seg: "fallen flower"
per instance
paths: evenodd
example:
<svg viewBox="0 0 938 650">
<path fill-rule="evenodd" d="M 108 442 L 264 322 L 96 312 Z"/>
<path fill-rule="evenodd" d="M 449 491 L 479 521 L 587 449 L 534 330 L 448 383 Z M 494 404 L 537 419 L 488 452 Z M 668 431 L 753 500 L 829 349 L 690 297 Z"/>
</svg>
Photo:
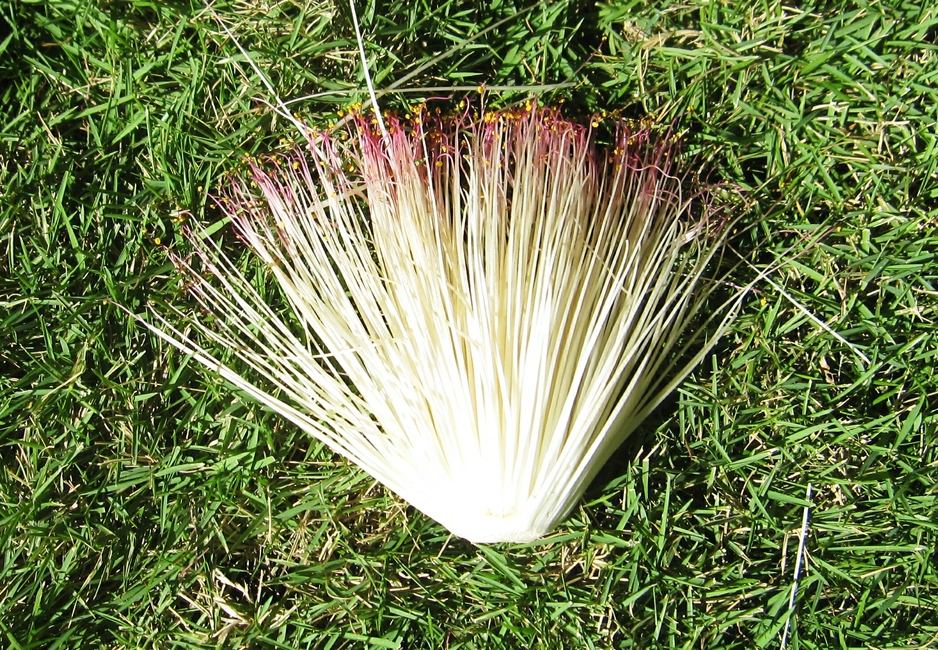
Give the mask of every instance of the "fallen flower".
<svg viewBox="0 0 938 650">
<path fill-rule="evenodd" d="M 307 146 L 286 156 L 251 162 L 248 178 L 233 178 L 219 203 L 246 243 L 269 269 L 290 309 L 275 311 L 210 238 L 190 230 L 195 256 L 175 259 L 208 317 L 192 319 L 196 329 L 216 347 L 232 351 L 253 372 L 250 378 L 234 371 L 162 316 L 157 333 L 365 470 L 390 489 L 457 535 L 475 542 L 530 541 L 548 533 L 569 513 L 601 466 L 632 431 L 690 371 L 715 342 L 739 303 L 726 303 L 717 327 L 707 336 L 691 331 L 715 285 L 707 272 L 727 235 L 727 220 L 701 195 L 685 197 L 673 163 L 674 143 L 615 119 L 609 147 L 596 145 L 593 125 L 580 125 L 551 110 L 530 104 L 517 109 L 443 117 L 423 111 L 409 119 L 386 118 L 386 127 L 359 115 L 344 137 L 309 131 Z"/>
</svg>

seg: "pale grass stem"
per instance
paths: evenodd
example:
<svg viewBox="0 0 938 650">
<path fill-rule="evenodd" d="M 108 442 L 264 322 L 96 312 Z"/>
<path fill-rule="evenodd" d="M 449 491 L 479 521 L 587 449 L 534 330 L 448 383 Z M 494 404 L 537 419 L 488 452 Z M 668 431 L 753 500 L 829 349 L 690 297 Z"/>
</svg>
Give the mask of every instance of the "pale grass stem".
<svg viewBox="0 0 938 650">
<path fill-rule="evenodd" d="M 798 542 L 798 547 L 794 572 L 790 595 L 788 614 L 785 624 L 782 638 L 780 644 L 780 650 L 786 650 L 792 621 L 795 615 L 795 608 L 799 581 L 801 576 L 805 552 L 806 541 L 810 519 L 812 492 L 812 486 L 809 482 L 806 488 L 806 493 L 805 500 L 809 503 L 803 507 L 803 519 Z"/>
</svg>

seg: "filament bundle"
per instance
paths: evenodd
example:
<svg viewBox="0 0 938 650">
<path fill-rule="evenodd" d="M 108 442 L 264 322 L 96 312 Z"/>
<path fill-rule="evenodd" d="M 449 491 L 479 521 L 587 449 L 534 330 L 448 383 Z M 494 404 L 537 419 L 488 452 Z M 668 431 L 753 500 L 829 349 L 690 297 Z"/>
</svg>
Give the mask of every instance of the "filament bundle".
<svg viewBox="0 0 938 650">
<path fill-rule="evenodd" d="M 546 534 L 568 514 L 600 467 L 631 432 L 689 372 L 715 339 L 691 331 L 714 285 L 707 272 L 727 233 L 726 223 L 701 196 L 685 197 L 673 163 L 674 143 L 621 120 L 612 125 L 608 146 L 597 145 L 593 127 L 565 119 L 559 112 L 529 104 L 521 108 L 445 117 L 422 111 L 408 119 L 386 118 L 380 129 L 360 115 L 341 136 L 309 131 L 306 144 L 289 155 L 253 162 L 246 178 L 233 177 L 218 203 L 276 282 L 288 308 L 272 308 L 211 238 L 190 231 L 194 256 L 176 259 L 205 315 L 191 317 L 203 345 L 161 317 L 161 335 L 358 466 L 451 532 L 475 542 L 528 541 Z M 230 350 L 248 371 L 242 375 L 210 353 L 209 348 Z"/>
</svg>

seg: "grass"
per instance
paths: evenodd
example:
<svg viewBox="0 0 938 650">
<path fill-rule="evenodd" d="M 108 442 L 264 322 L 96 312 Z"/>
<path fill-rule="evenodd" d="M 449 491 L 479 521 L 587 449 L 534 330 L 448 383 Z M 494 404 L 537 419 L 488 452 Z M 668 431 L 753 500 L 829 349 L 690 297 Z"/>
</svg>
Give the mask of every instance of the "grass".
<svg viewBox="0 0 938 650">
<path fill-rule="evenodd" d="M 290 128 L 254 99 L 267 91 L 211 13 L 197 2 L 0 1 L 0 158 L 0 637 L 10 648 L 778 648 L 789 624 L 788 648 L 911 648 L 938 645 L 938 377 L 938 12 L 929 1 L 807 2 L 796 8 L 773 2 L 576 3 L 482 4 L 419 0 L 359 7 L 378 86 L 387 85 L 453 45 L 463 47 L 405 84 L 411 87 L 576 83 L 544 98 L 577 115 L 607 109 L 676 126 L 683 134 L 690 170 L 743 187 L 752 204 L 738 247 L 757 251 L 758 264 L 785 263 L 754 291 L 736 325 L 702 366 L 608 464 L 568 522 L 536 544 L 477 547 L 454 538 L 339 458 L 211 376 L 130 321 L 112 302 L 143 313 L 148 303 L 185 303 L 162 245 L 181 245 L 176 232 L 187 211 L 207 223 L 219 219 L 208 197 L 243 156 L 289 146 Z M 341 90 L 295 105 L 303 118 L 327 124 L 363 88 L 349 12 L 344 3 L 220 2 L 213 5 L 284 98 Z M 804 509 L 811 508 L 795 611 L 789 604 Z M 503 17 L 506 24 L 467 44 L 465 39 Z M 392 95 L 388 106 L 415 101 L 419 94 Z"/>
</svg>

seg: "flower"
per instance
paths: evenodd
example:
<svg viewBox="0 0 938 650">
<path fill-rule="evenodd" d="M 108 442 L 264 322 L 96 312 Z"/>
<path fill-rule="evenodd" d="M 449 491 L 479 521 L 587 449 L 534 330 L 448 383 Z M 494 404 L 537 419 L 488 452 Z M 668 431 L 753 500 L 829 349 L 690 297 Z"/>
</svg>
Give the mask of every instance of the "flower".
<svg viewBox="0 0 938 650">
<path fill-rule="evenodd" d="M 725 219 L 714 217 L 706 197 L 682 194 L 682 178 L 674 171 L 675 143 L 613 118 L 609 147 L 596 145 L 595 129 L 564 118 L 558 111 L 528 104 L 520 108 L 443 117 L 423 109 L 409 119 L 386 117 L 380 129 L 362 114 L 349 124 L 345 137 L 310 131 L 306 146 L 286 156 L 252 162 L 247 178 L 233 177 L 219 205 L 276 281 L 289 309 L 274 310 L 211 239 L 191 230 L 195 258 L 175 258 L 209 318 L 193 318 L 196 329 L 217 347 L 229 349 L 254 372 L 243 377 L 163 318 L 161 335 L 354 463 L 453 533 L 475 542 L 530 541 L 550 532 L 568 513 L 611 453 L 685 376 L 717 338 L 705 338 L 686 361 L 696 315 L 714 286 L 706 272 L 726 236 Z"/>
</svg>

